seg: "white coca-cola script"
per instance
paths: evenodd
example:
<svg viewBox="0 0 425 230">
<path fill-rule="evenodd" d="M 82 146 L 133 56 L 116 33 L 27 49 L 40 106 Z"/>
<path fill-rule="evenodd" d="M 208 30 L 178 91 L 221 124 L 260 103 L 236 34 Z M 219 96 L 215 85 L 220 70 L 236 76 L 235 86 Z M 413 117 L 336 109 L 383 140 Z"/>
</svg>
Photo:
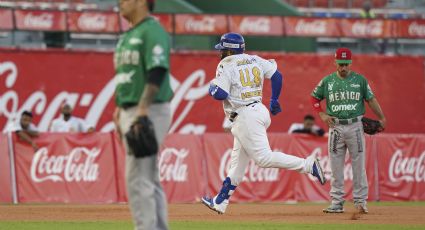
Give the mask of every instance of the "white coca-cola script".
<svg viewBox="0 0 425 230">
<path fill-rule="evenodd" d="M 212 32 L 215 30 L 216 26 L 215 27 L 216 20 L 215 18 L 207 16 L 205 16 L 200 19 L 190 18 L 185 22 L 185 28 L 187 31 L 200 32 Z"/>
<path fill-rule="evenodd" d="M 160 154 L 159 159 L 159 173 L 160 181 L 169 181 L 182 182 L 187 181 L 188 177 L 188 165 L 184 162 L 189 153 L 188 149 L 165 148 Z"/>
<path fill-rule="evenodd" d="M 370 36 L 374 37 L 377 36 L 381 36 L 383 33 L 384 21 L 380 20 L 376 20 L 368 22 L 362 21 L 357 21 L 353 24 L 352 29 L 352 31 L 353 35 L 358 36 Z"/>
<path fill-rule="evenodd" d="M 106 29 L 107 25 L 107 17 L 106 15 L 98 14 L 82 14 L 78 19 L 78 26 L 83 30 L 92 30 L 90 31 L 102 30 Z"/>
<path fill-rule="evenodd" d="M 269 18 L 262 17 L 260 18 L 251 19 L 246 17 L 247 18 L 243 18 L 240 25 L 240 31 L 243 33 L 269 33 L 271 30 L 271 23 Z"/>
<path fill-rule="evenodd" d="M 327 24 L 325 20 L 316 20 L 308 22 L 309 21 L 299 20 L 296 25 L 295 28 L 295 30 L 296 34 L 317 35 L 322 35 L 320 34 L 326 35 L 327 29 Z"/>
<path fill-rule="evenodd" d="M 24 20 L 24 25 L 27 27 L 31 28 L 46 29 L 52 29 L 54 20 L 54 15 L 50 13 L 43 13 L 38 15 L 34 15 L 31 13 L 26 14 Z"/>
<path fill-rule="evenodd" d="M 35 89 L 25 100 L 14 88 L 15 84 L 18 78 L 19 69 L 14 62 L 5 61 L 0 63 L 0 75 L 4 79 L 0 79 L 4 83 L 6 90 L 0 93 L 0 115 L 5 117 L 6 121 L 1 128 L 3 132 L 7 131 L 7 127 L 14 123 L 23 110 L 29 110 L 33 112 L 35 116 L 41 116 L 39 123 L 36 125 L 39 131 L 47 131 L 50 123 L 58 112 L 62 103 L 67 102 L 75 109 L 79 106 L 85 107 L 90 106 L 84 119 L 87 123 L 92 125 L 102 132 L 107 132 L 114 129 L 114 125 L 112 121 L 108 122 L 101 127 L 98 127 L 98 123 L 108 104 L 113 100 L 113 96 L 115 85 L 114 79 L 109 80 L 103 88 L 99 90 L 97 96 L 90 92 L 70 92 L 64 87 L 63 91 L 58 92 L 55 96 L 48 98 L 45 91 L 49 89 Z M 176 78 L 171 77 L 171 86 L 174 92 L 174 96 L 171 102 L 171 109 L 174 119 L 169 132 L 172 133 L 177 132 L 185 134 L 191 133 L 198 134 L 204 133 L 206 129 L 206 124 L 184 123 L 187 116 L 196 102 L 207 95 L 209 84 L 204 70 L 200 69 L 193 71 L 189 76 L 185 77 L 183 82 L 179 82 Z M 175 115 L 178 108 L 181 112 Z"/>
<path fill-rule="evenodd" d="M 33 157 L 30 172 L 31 178 L 34 182 L 39 183 L 44 181 L 63 182 L 94 182 L 97 180 L 100 173 L 99 164 L 94 162 L 102 150 L 95 148 L 90 149 L 83 147 L 78 147 L 71 149 L 71 151 L 62 155 L 49 155 L 48 148 L 44 147 L 38 150 Z"/>
<path fill-rule="evenodd" d="M 419 24 L 416 22 L 414 22 L 410 24 L 408 28 L 409 35 L 414 36 L 421 37 L 425 37 L 425 24 Z"/>
<path fill-rule="evenodd" d="M 388 174 L 391 182 L 398 182 L 402 181 L 411 182 L 425 182 L 425 150 L 417 157 L 403 156 L 403 152 L 401 150 L 397 150 L 391 158 L 389 168 Z"/>
</svg>

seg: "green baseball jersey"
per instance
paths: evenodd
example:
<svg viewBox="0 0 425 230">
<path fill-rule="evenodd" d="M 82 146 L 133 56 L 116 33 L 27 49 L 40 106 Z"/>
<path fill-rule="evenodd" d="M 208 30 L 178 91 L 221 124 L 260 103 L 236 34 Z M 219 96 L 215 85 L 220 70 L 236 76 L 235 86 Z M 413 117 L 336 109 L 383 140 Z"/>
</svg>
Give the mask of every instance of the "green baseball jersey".
<svg viewBox="0 0 425 230">
<path fill-rule="evenodd" d="M 163 28 L 158 21 L 151 17 L 148 17 L 120 36 L 116 49 L 114 57 L 115 72 L 116 70 L 115 80 L 116 84 L 115 99 L 117 107 L 127 103 L 138 103 L 147 81 L 147 75 L 148 71 L 156 67 L 161 67 L 167 69 L 167 76 L 162 83 L 159 91 L 155 98 L 155 102 L 162 102 L 169 101 L 173 94 L 170 84 L 169 69 L 170 41 L 168 33 Z"/>
<path fill-rule="evenodd" d="M 330 115 L 342 119 L 353 118 L 364 114 L 365 112 L 364 100 L 369 100 L 375 97 L 365 77 L 357 73 L 352 72 L 345 78 L 338 77 L 336 71 L 322 79 L 313 91 L 311 95 L 320 100 L 326 99 L 326 112 Z"/>
</svg>

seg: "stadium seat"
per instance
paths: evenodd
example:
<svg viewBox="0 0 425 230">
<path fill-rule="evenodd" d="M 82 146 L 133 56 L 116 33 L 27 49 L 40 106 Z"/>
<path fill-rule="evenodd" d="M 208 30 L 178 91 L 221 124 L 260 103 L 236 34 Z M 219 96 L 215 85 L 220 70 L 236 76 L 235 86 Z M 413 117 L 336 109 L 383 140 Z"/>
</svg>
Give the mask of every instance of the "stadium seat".
<svg viewBox="0 0 425 230">
<path fill-rule="evenodd" d="M 347 0 L 332 0 L 332 7 L 335 8 L 347 8 L 348 6 L 349 1 Z"/>
</svg>

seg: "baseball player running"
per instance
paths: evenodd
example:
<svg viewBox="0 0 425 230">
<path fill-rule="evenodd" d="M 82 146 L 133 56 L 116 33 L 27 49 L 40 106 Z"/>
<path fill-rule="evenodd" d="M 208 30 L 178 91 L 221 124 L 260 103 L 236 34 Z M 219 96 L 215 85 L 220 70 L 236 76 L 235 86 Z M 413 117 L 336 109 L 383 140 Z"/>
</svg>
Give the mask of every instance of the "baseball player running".
<svg viewBox="0 0 425 230">
<path fill-rule="evenodd" d="M 330 195 L 332 200 L 331 206 L 323 210 L 326 213 L 340 213 L 344 212 L 343 206 L 344 202 L 344 165 L 347 148 L 350 154 L 352 162 L 353 178 L 353 197 L 356 208 L 362 213 L 368 213 L 366 202 L 368 195 L 368 184 L 365 167 L 365 139 L 361 120 L 365 110 L 364 101 L 366 101 L 379 120 L 384 129 L 386 120 L 378 102 L 373 93 L 365 77 L 350 70 L 351 64 L 351 51 L 346 48 L 338 48 L 335 54 L 337 71 L 323 78 L 316 87 L 312 93 L 312 102 L 314 109 L 318 112 L 321 119 L 330 126 L 328 144 L 328 150 L 330 158 L 332 174 Z M 320 108 L 320 101 L 326 99 L 326 113 Z"/>
<path fill-rule="evenodd" d="M 272 152 L 267 137 L 266 129 L 270 126 L 271 121 L 268 109 L 262 103 L 262 90 L 264 78 L 271 79 L 272 95 L 270 103 L 270 112 L 275 115 L 282 111 L 278 101 L 282 85 L 282 76 L 277 69 L 277 63 L 273 60 L 267 60 L 255 55 L 244 54 L 245 47 L 244 38 L 238 33 L 227 33 L 222 36 L 219 44 L 214 47 L 221 51 L 221 59 L 216 71 L 216 76 L 210 84 L 209 93 L 214 99 L 223 101 L 224 112 L 232 123 L 231 132 L 234 137 L 234 144 L 231 156 L 231 163 L 229 171 L 218 194 L 214 198 L 203 197 L 202 202 L 211 209 L 220 214 L 225 213 L 230 197 L 244 177 L 245 170 L 251 158 L 258 166 L 266 168 L 274 167 L 292 170 L 296 170 L 301 173 L 309 173 L 316 177 L 321 184 L 325 184 L 326 180 L 318 160 L 311 157 L 305 159 L 279 152 Z"/>
</svg>

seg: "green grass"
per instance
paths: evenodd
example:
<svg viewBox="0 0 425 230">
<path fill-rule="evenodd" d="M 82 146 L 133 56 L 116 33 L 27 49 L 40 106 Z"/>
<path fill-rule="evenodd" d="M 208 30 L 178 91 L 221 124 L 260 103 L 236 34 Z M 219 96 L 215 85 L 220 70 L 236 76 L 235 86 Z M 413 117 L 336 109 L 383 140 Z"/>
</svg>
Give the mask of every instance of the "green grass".
<svg viewBox="0 0 425 230">
<path fill-rule="evenodd" d="M 419 229 L 425 229 L 425 226 L 384 224 L 303 224 L 293 224 L 273 222 L 254 222 L 246 221 L 242 223 L 231 221 L 216 222 L 204 221 L 172 221 L 170 224 L 170 230 L 219 230 L 223 229 L 240 230 L 255 230 L 259 229 L 264 230 L 289 230 L 293 229 L 302 230 L 338 230 L 342 229 L 347 230 L 367 229 L 386 230 L 395 230 L 410 229 L 414 230 Z M 105 230 L 128 230 L 132 229 L 132 223 L 123 221 L 109 222 L 106 221 L 102 222 L 51 222 L 29 221 L 8 221 L 6 222 L 0 222 L 0 229 L 3 230 L 42 230 L 94 230 L 98 229 Z"/>
</svg>

